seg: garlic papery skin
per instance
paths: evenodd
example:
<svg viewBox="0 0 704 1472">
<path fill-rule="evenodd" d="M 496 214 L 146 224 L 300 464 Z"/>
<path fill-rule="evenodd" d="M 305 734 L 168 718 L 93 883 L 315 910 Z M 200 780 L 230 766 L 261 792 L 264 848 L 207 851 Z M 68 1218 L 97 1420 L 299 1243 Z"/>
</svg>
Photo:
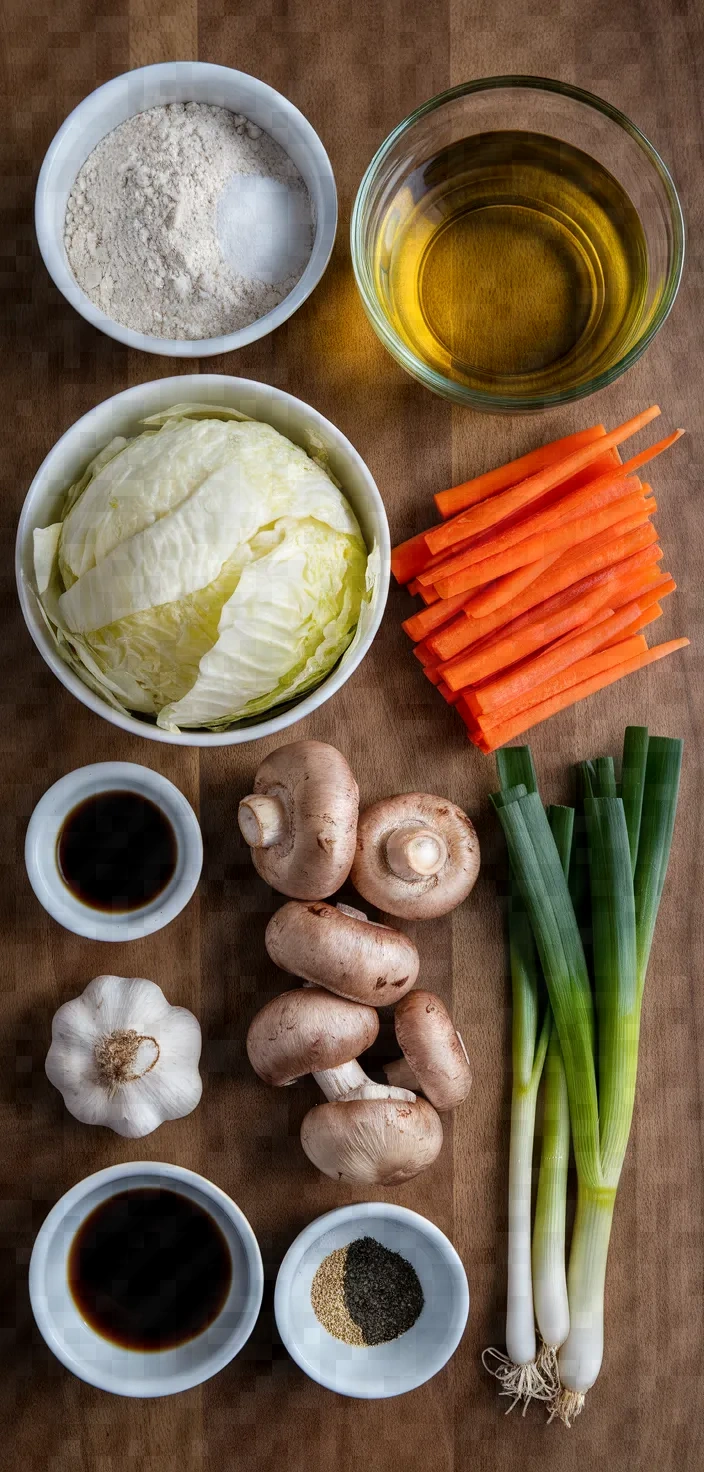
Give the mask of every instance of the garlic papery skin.
<svg viewBox="0 0 704 1472">
<path fill-rule="evenodd" d="M 50 1081 L 62 1094 L 67 1109 L 82 1123 L 103 1125 L 126 1137 L 138 1138 L 149 1134 L 165 1121 L 186 1116 L 197 1106 L 203 1089 L 198 1067 L 201 1049 L 201 1027 L 189 1010 L 169 1004 L 160 987 L 148 979 L 101 976 L 92 980 L 81 995 L 60 1006 L 53 1019 L 51 1044 L 44 1068 Z"/>
</svg>

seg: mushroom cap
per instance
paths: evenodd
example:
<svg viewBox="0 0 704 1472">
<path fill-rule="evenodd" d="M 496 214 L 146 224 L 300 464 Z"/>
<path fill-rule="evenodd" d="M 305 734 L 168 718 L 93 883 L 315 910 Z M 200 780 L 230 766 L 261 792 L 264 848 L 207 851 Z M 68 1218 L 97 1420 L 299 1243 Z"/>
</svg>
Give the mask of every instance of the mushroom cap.
<svg viewBox="0 0 704 1472">
<path fill-rule="evenodd" d="M 355 1183 L 393 1185 L 411 1178 L 430 1166 L 439 1153 L 443 1140 L 442 1122 L 428 1101 L 401 1102 L 390 1099 L 367 1100 L 327 1103 L 312 1108 L 304 1118 L 301 1128 L 301 1142 L 306 1155 L 321 1172 L 335 1180 Z"/>
<path fill-rule="evenodd" d="M 480 865 L 479 843 L 473 824 L 464 811 L 447 800 L 428 794 L 412 793 L 381 800 L 367 808 L 359 817 L 356 851 L 351 871 L 352 882 L 363 898 L 384 912 L 406 919 L 434 918 L 452 910 L 469 894 L 476 880 Z M 444 858 L 438 871 L 415 878 L 406 878 L 392 870 L 387 859 L 387 843 L 401 829 L 406 829 L 414 842 L 423 830 L 437 833 Z"/>
<path fill-rule="evenodd" d="M 334 746 L 309 739 L 283 746 L 268 755 L 257 769 L 252 794 L 270 796 L 280 801 L 287 815 L 283 839 L 266 847 L 252 847 L 250 851 L 255 868 L 264 880 L 281 893 L 300 899 L 317 899 L 330 895 L 343 884 L 349 873 L 354 855 L 359 799 L 357 783 L 345 758 Z"/>
<path fill-rule="evenodd" d="M 270 1085 L 284 1086 L 309 1073 L 335 1068 L 354 1059 L 374 1042 L 379 1028 L 378 1016 L 373 1008 L 357 1003 L 349 1002 L 318 988 L 301 988 L 282 993 L 266 1004 L 253 1019 L 248 1031 L 246 1045 L 251 1064 L 258 1076 Z"/>
<path fill-rule="evenodd" d="M 463 1043 L 442 1000 L 431 991 L 415 990 L 398 1004 L 394 1017 L 396 1037 L 400 1047 L 422 1092 L 438 1111 L 452 1110 L 467 1097 L 471 1086 L 472 1074 Z"/>
<path fill-rule="evenodd" d="M 325 902 L 305 903 L 289 901 L 273 915 L 266 928 L 265 943 L 269 956 L 279 967 L 343 997 L 378 1007 L 394 1003 L 414 985 L 420 965 L 417 949 L 410 938 L 389 927 L 375 924 Z"/>
</svg>

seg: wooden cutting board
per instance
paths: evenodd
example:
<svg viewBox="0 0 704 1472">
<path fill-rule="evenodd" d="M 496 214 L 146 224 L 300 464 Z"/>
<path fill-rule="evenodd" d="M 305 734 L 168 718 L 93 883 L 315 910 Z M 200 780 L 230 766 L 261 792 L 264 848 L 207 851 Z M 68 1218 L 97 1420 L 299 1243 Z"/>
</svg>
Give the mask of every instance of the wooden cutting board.
<svg viewBox="0 0 704 1472">
<path fill-rule="evenodd" d="M 702 15 L 695 0 L 566 0 L 550 5 L 530 0 L 108 0 L 4 0 L 3 253 L 7 340 L 0 365 L 3 420 L 0 892 L 3 976 L 0 998 L 1 1465 L 4 1472 L 368 1472 L 495 1472 L 608 1468 L 613 1472 L 704 1467 L 702 1114 L 704 1013 L 702 925 L 702 459 Z M 297 1129 L 314 1091 L 268 1091 L 248 1069 L 242 1041 L 252 1012 L 282 983 L 264 957 L 263 930 L 276 901 L 255 876 L 236 834 L 235 809 L 266 746 L 248 745 L 205 754 L 132 739 L 88 713 L 46 671 L 24 628 L 15 599 L 11 559 L 16 521 L 28 483 L 48 448 L 81 413 L 127 385 L 187 369 L 189 364 L 137 355 L 97 334 L 69 308 L 47 279 L 32 233 L 33 189 L 44 150 L 68 111 L 99 82 L 147 62 L 197 57 L 251 71 L 287 94 L 308 116 L 330 150 L 342 214 L 335 253 L 323 282 L 301 311 L 272 337 L 207 368 L 268 380 L 312 403 L 348 434 L 377 477 L 396 541 L 428 523 L 431 492 L 598 418 L 612 425 L 657 398 L 667 427 L 686 425 L 689 437 L 653 469 L 665 557 L 681 588 L 659 626 L 663 638 L 689 633 L 692 649 L 540 727 L 532 745 L 547 796 L 565 797 L 569 764 L 586 755 L 617 751 L 629 720 L 686 739 L 684 783 L 673 856 L 655 944 L 645 1005 L 638 1104 L 618 1205 L 609 1270 L 604 1370 L 581 1421 L 568 1433 L 536 1411 L 507 1419 L 478 1358 L 484 1345 L 501 1341 L 505 1277 L 509 1011 L 497 883 L 501 847 L 486 803 L 495 767 L 465 743 L 462 727 L 427 685 L 399 628 L 409 600 L 395 589 L 373 651 L 342 693 L 289 736 L 313 735 L 340 745 L 356 770 L 365 802 L 398 790 L 432 789 L 464 805 L 477 822 L 485 861 L 473 899 L 451 918 L 415 928 L 424 981 L 450 1003 L 471 1051 L 475 1082 L 434 1169 L 388 1196 L 428 1215 L 454 1240 L 468 1269 L 472 1298 L 469 1328 L 454 1361 L 428 1385 L 396 1402 L 348 1402 L 316 1387 L 289 1361 L 272 1324 L 272 1286 L 279 1260 L 300 1228 L 322 1211 L 364 1196 L 317 1177 L 297 1146 Z M 681 191 L 691 244 L 684 283 L 670 320 L 638 367 L 591 404 L 531 418 L 491 418 L 452 408 L 405 378 L 370 332 L 354 288 L 348 246 L 349 213 L 361 173 L 386 132 L 420 102 L 461 79 L 528 71 L 582 84 L 623 108 L 663 153 Z M 167 1401 L 127 1403 L 79 1383 L 52 1358 L 33 1326 L 27 1296 L 27 1265 L 33 1238 L 51 1204 L 77 1179 L 112 1162 L 150 1158 L 178 1162 L 207 1174 L 233 1195 L 250 1218 L 262 1245 L 269 1280 L 261 1320 L 243 1356 L 206 1386 Z M 178 784 L 200 812 L 207 857 L 199 897 L 171 927 L 142 944 L 103 946 L 73 938 L 48 919 L 31 894 L 21 858 L 25 826 L 38 796 L 67 769 L 101 758 L 153 764 Z M 205 1036 L 203 1102 L 193 1116 L 135 1144 L 73 1122 L 42 1073 L 53 1011 L 101 971 L 150 976 L 200 1016 Z"/>
</svg>

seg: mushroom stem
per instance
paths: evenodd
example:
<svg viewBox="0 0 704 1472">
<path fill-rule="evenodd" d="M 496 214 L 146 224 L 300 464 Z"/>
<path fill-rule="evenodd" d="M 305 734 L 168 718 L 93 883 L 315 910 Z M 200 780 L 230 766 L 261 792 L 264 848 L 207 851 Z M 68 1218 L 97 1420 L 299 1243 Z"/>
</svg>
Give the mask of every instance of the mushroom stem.
<svg viewBox="0 0 704 1472">
<path fill-rule="evenodd" d="M 407 1060 L 403 1057 L 392 1061 L 385 1065 L 383 1070 L 390 1085 L 411 1090 L 415 1093 L 421 1092 L 418 1082 Z"/>
<path fill-rule="evenodd" d="M 277 797 L 264 794 L 253 794 L 241 800 L 238 810 L 238 821 L 240 830 L 248 846 L 255 849 L 271 847 L 282 842 L 288 831 L 288 818 L 283 802 Z"/>
<path fill-rule="evenodd" d="M 391 871 L 399 878 L 411 882 L 429 878 L 439 873 L 447 863 L 448 853 L 447 845 L 442 835 L 426 827 L 407 825 L 396 829 L 389 834 L 385 846 L 386 861 Z"/>
<path fill-rule="evenodd" d="M 352 1099 L 387 1098 L 411 1102 L 415 1101 L 415 1094 L 407 1089 L 377 1084 L 369 1078 L 355 1059 L 332 1069 L 317 1071 L 312 1074 L 329 1102 L 342 1102 Z"/>
</svg>

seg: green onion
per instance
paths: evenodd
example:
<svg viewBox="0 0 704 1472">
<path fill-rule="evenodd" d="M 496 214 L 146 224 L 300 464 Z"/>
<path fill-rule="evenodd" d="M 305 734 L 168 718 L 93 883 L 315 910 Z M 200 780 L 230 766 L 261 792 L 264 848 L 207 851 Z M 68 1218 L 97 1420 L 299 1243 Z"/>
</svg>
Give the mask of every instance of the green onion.
<svg viewBox="0 0 704 1472">
<path fill-rule="evenodd" d="M 648 736 L 641 728 L 626 731 L 620 796 L 609 757 L 582 764 L 580 771 L 589 858 L 594 995 L 598 1028 L 598 1057 L 595 1062 L 595 1024 L 591 984 L 578 924 L 557 845 L 537 793 L 520 786 L 506 787 L 492 799 L 506 836 L 512 870 L 531 923 L 548 990 L 563 1058 L 578 1178 L 578 1197 L 568 1276 L 570 1331 L 558 1358 L 563 1389 L 555 1408 L 568 1425 L 600 1371 L 603 1351 L 603 1303 L 608 1247 L 616 1193 L 627 1146 L 635 1097 L 641 1004 L 647 965 L 668 862 L 678 795 L 682 742 Z M 571 877 L 573 894 L 580 888 L 573 862 Z"/>
<path fill-rule="evenodd" d="M 508 918 L 509 953 L 512 990 L 512 1081 L 508 1208 L 508 1276 L 506 1322 L 506 1357 L 493 1350 L 485 1351 L 484 1362 L 501 1383 L 502 1391 L 512 1397 L 512 1405 L 522 1399 L 525 1408 L 532 1398 L 548 1399 L 551 1389 L 536 1366 L 536 1343 L 531 1266 L 531 1211 L 532 1165 L 537 1096 L 550 1035 L 550 1016 L 547 1012 L 540 1026 L 540 966 L 530 921 L 513 875 L 511 873 Z M 503 749 L 496 755 L 506 798 L 538 789 L 529 747 Z"/>
<path fill-rule="evenodd" d="M 532 1245 L 533 1290 L 535 1315 L 543 1344 L 538 1357 L 538 1366 L 546 1380 L 558 1389 L 557 1352 L 567 1337 L 570 1323 L 565 1261 L 566 1207 L 570 1138 L 569 1109 L 565 1074 L 556 1026 L 551 1018 L 550 1036 L 543 1077 L 543 1133 Z M 549 821 L 565 875 L 569 870 L 573 840 L 574 812 L 573 808 L 552 806 L 548 810 Z"/>
</svg>

